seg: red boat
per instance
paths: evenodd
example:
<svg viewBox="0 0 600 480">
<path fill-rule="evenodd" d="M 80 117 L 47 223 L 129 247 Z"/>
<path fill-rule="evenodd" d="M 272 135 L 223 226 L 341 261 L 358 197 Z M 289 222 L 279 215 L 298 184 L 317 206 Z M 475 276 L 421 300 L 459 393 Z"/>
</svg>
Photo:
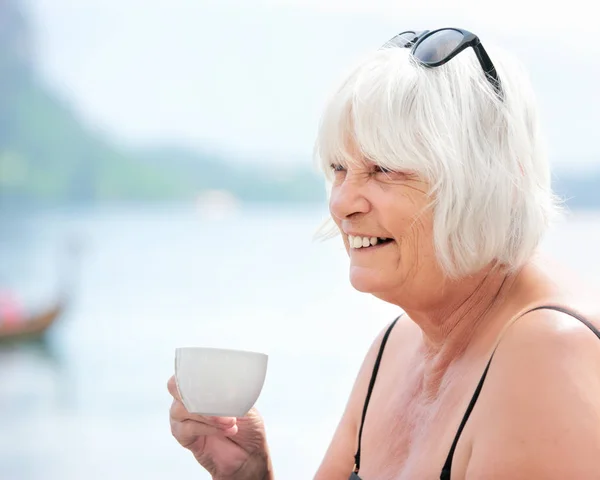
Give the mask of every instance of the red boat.
<svg viewBox="0 0 600 480">
<path fill-rule="evenodd" d="M 62 266 L 62 286 L 57 293 L 57 300 L 42 308 L 33 310 L 26 308 L 25 302 L 21 301 L 14 291 L 0 289 L 0 344 L 15 341 L 32 341 L 41 340 L 52 326 L 56 323 L 65 312 L 75 285 L 75 262 L 78 258 L 81 245 L 72 239 L 66 246 L 66 261 Z"/>
<path fill-rule="evenodd" d="M 64 311 L 65 307 L 62 301 L 38 313 L 25 316 L 17 321 L 4 322 L 0 323 L 0 342 L 9 342 L 15 340 L 37 340 L 44 336 L 50 327 L 54 324 Z"/>
</svg>

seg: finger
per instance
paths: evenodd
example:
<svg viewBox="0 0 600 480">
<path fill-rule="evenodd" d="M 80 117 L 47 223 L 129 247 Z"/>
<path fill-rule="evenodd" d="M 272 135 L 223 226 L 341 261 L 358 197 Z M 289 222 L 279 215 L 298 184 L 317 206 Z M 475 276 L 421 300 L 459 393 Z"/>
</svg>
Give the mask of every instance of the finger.
<svg viewBox="0 0 600 480">
<path fill-rule="evenodd" d="M 198 440 L 199 438 L 209 436 L 216 436 L 227 437 L 234 436 L 238 430 L 237 424 L 230 428 L 223 429 L 191 420 L 186 420 L 178 422 L 171 419 L 171 429 L 173 436 L 177 439 L 180 444 L 186 448 Z"/>
<path fill-rule="evenodd" d="M 220 432 L 217 428 L 204 424 L 188 420 L 182 421 L 180 422 L 171 420 L 171 431 L 176 440 L 184 447 L 187 448 L 197 441 L 199 438 L 212 435 L 216 435 Z"/>
<path fill-rule="evenodd" d="M 167 383 L 167 387 L 170 394 L 177 400 L 181 401 L 181 397 L 180 397 L 175 378 L 175 376 L 171 376 L 168 381 Z"/>
<path fill-rule="evenodd" d="M 238 420 L 234 417 L 220 417 L 199 415 L 188 412 L 183 403 L 177 400 L 173 400 L 170 411 L 170 417 L 175 421 L 183 422 L 184 421 L 189 420 L 204 424 L 221 430 L 227 430 L 236 426 Z"/>
<path fill-rule="evenodd" d="M 174 438 L 185 448 L 190 448 L 201 439 L 205 439 L 209 436 L 214 436 L 224 438 L 229 438 L 235 436 L 238 431 L 237 425 L 230 429 L 224 430 L 214 427 L 189 420 L 181 422 L 178 422 L 171 420 L 171 431 Z"/>
</svg>

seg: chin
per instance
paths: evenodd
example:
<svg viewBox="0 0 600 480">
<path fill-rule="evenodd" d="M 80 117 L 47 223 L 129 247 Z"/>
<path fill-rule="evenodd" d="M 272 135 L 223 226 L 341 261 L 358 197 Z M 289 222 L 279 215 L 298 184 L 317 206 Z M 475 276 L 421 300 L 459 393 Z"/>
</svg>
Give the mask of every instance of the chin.
<svg viewBox="0 0 600 480">
<path fill-rule="evenodd" d="M 386 290 L 385 286 L 386 282 L 376 272 L 368 271 L 365 269 L 358 267 L 352 267 L 350 270 L 350 282 L 354 289 L 363 293 L 372 293 L 384 291 Z"/>
</svg>

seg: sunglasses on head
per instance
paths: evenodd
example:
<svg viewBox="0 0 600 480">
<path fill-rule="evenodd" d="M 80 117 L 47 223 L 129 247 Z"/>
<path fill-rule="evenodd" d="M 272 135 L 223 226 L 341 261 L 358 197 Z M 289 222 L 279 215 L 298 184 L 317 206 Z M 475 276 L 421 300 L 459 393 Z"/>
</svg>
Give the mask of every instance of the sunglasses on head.
<svg viewBox="0 0 600 480">
<path fill-rule="evenodd" d="M 412 56 L 426 67 L 437 67 L 444 64 L 469 47 L 473 48 L 484 72 L 498 95 L 502 97 L 501 85 L 495 67 L 477 36 L 467 30 L 456 28 L 442 28 L 431 31 L 405 31 L 395 36 L 386 43 L 383 47 L 393 47 L 410 48 Z"/>
</svg>

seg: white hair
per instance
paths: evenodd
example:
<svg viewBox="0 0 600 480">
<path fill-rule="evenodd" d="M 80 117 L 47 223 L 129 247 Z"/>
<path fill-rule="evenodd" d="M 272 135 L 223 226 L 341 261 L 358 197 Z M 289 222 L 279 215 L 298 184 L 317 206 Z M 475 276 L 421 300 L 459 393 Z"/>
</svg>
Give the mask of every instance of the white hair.
<svg viewBox="0 0 600 480">
<path fill-rule="evenodd" d="M 315 156 L 331 187 L 331 163 L 346 164 L 367 159 L 388 169 L 414 172 L 430 183 L 434 223 L 433 240 L 438 260 L 445 273 L 454 278 L 471 274 L 494 262 L 509 270 L 517 270 L 532 256 L 550 223 L 560 211 L 559 203 L 552 192 L 550 170 L 540 129 L 534 94 L 527 75 L 516 60 L 503 51 L 487 49 L 500 77 L 503 98 L 498 97 L 483 71 L 472 49 L 467 49 L 441 67 L 427 68 L 417 63 L 407 48 L 389 47 L 372 52 L 351 71 L 329 100 L 323 114 L 315 146 Z M 349 152 L 349 140 L 364 158 L 358 159 Z M 321 230 L 321 236 L 340 232 L 333 226 L 332 231 Z"/>
</svg>

